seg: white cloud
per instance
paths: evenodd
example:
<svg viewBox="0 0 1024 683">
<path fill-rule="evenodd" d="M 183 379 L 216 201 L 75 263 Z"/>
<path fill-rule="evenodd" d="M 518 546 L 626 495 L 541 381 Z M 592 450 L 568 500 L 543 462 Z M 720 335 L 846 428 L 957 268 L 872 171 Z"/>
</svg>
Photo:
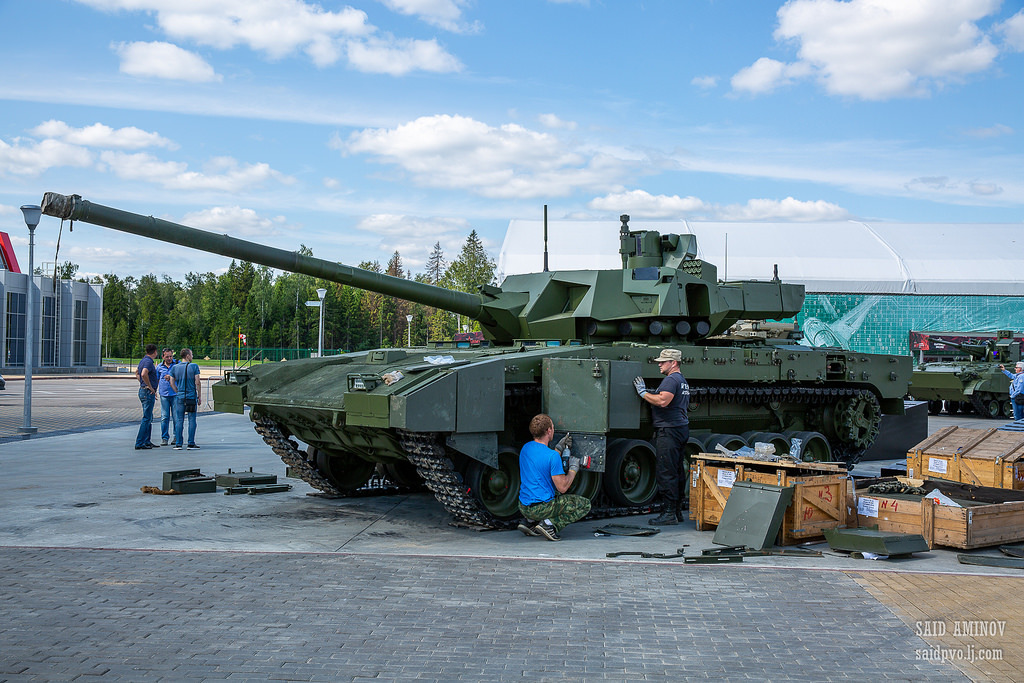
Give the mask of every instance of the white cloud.
<svg viewBox="0 0 1024 683">
<path fill-rule="evenodd" d="M 969 184 L 971 191 L 975 194 L 986 196 L 996 195 L 1002 193 L 1002 188 L 996 184 L 992 183 L 987 183 L 973 182 Z"/>
<path fill-rule="evenodd" d="M 182 223 L 189 226 L 205 230 L 234 235 L 265 236 L 279 234 L 287 222 L 282 215 L 271 218 L 260 217 L 254 210 L 235 206 L 219 206 L 201 211 L 186 214 L 182 219 Z"/>
<path fill-rule="evenodd" d="M 806 76 L 810 71 L 807 65 L 799 63 L 787 64 L 780 61 L 762 57 L 757 60 L 753 65 L 743 68 L 731 78 L 731 87 L 738 92 L 744 92 L 756 95 L 768 93 L 779 87 L 792 84 L 795 80 Z"/>
<path fill-rule="evenodd" d="M 702 89 L 711 89 L 717 86 L 718 78 L 715 76 L 697 76 L 692 79 L 690 84 Z"/>
<path fill-rule="evenodd" d="M 1024 10 L 1021 10 L 1005 21 L 997 27 L 998 32 L 1002 34 L 1007 46 L 1012 50 L 1019 52 L 1024 52 Z"/>
<path fill-rule="evenodd" d="M 976 138 L 988 138 L 999 137 L 1005 135 L 1011 135 L 1015 132 L 1012 128 L 1003 124 L 997 124 L 988 127 L 973 129 L 966 132 L 966 135 Z"/>
<path fill-rule="evenodd" d="M 344 142 L 335 140 L 333 145 L 346 153 L 374 155 L 380 162 L 398 165 L 412 175 L 415 182 L 423 186 L 469 190 L 488 197 L 516 198 L 546 196 L 564 196 L 578 189 L 606 190 L 618 185 L 618 178 L 642 165 L 642 159 L 626 160 L 607 152 L 572 149 L 552 134 L 533 131 L 516 124 L 506 124 L 496 128 L 463 116 L 438 115 L 420 118 L 392 129 L 367 129 L 353 134 Z"/>
<path fill-rule="evenodd" d="M 366 217 L 355 226 L 359 229 L 370 233 L 381 238 L 375 247 L 386 252 L 399 251 L 405 267 L 414 271 L 423 267 L 435 243 L 439 242 L 449 262 L 457 257 L 467 234 L 472 229 L 464 219 L 436 217 L 421 217 L 392 214 L 375 214 Z"/>
<path fill-rule="evenodd" d="M 90 151 L 82 147 L 57 140 L 49 139 L 40 142 L 26 141 L 16 138 L 9 144 L 0 139 L 0 175 L 37 176 L 51 168 L 63 166 L 88 167 L 93 163 L 94 157 Z"/>
<path fill-rule="evenodd" d="M 644 218 L 683 218 L 691 216 L 695 213 L 705 213 L 711 208 L 709 204 L 693 196 L 682 198 L 677 195 L 653 195 L 643 190 L 633 190 L 619 193 L 613 193 L 593 199 L 588 203 L 588 207 L 595 210 L 626 212 Z"/>
<path fill-rule="evenodd" d="M 400 76 L 415 70 L 443 73 L 462 71 L 463 65 L 457 59 L 446 51 L 433 39 L 428 41 L 420 40 L 371 37 L 367 39 L 350 41 L 347 46 L 347 54 L 350 64 L 357 70 L 370 73 L 383 73 L 395 76 Z"/>
<path fill-rule="evenodd" d="M 198 55 L 166 42 L 134 42 L 113 44 L 112 47 L 121 59 L 120 71 L 128 75 L 194 82 L 222 81 L 222 77 L 214 72 L 214 68 Z"/>
<path fill-rule="evenodd" d="M 28 131 L 33 135 L 40 137 L 51 138 L 75 145 L 113 149 L 140 149 L 150 147 L 160 147 L 170 149 L 177 149 L 178 145 L 172 141 L 155 133 L 145 131 L 135 127 L 127 127 L 115 129 L 100 123 L 80 128 L 74 128 L 60 120 L 49 120 Z"/>
<path fill-rule="evenodd" d="M 554 114 L 542 114 L 538 116 L 538 121 L 545 127 L 553 129 L 558 129 L 575 130 L 578 124 L 574 121 L 567 121 L 560 118 Z"/>
<path fill-rule="evenodd" d="M 729 205 L 717 208 L 715 212 L 715 218 L 722 220 L 749 221 L 774 220 L 791 221 L 799 222 L 841 220 L 849 218 L 849 213 L 838 205 L 821 200 L 811 201 L 801 201 L 788 197 L 782 200 L 752 199 L 744 205 Z"/>
<path fill-rule="evenodd" d="M 477 31 L 480 27 L 478 23 L 468 24 L 462 20 L 462 8 L 468 5 L 468 0 L 380 0 L 383 4 L 393 11 L 408 16 L 416 16 L 427 23 L 452 32 L 465 33 Z"/>
<path fill-rule="evenodd" d="M 176 41 L 190 41 L 222 51 L 242 46 L 261 53 L 272 59 L 280 59 L 301 51 L 318 67 L 331 66 L 347 55 L 352 68 L 375 73 L 400 75 L 416 70 L 448 72 L 461 70 L 462 64 L 433 40 L 398 39 L 386 34 L 378 34 L 377 28 L 368 23 L 366 13 L 348 6 L 336 11 L 326 11 L 320 5 L 297 0 L 216 0 L 205 2 L 197 0 L 169 3 L 164 0 L 77 0 L 103 11 L 140 11 L 152 13 L 159 28 Z M 142 75 L 181 78 L 188 75 L 192 81 L 219 78 L 207 64 L 191 53 L 181 50 L 175 61 L 184 62 L 189 54 L 193 59 L 188 69 L 179 66 L 176 70 L 153 60 L 130 62 Z M 460 16 L 463 0 L 394 0 L 396 10 L 405 8 L 430 21 L 443 23 L 453 10 Z M 455 22 L 452 29 L 469 30 L 474 28 Z M 172 47 L 167 42 L 148 44 Z"/>
<path fill-rule="evenodd" d="M 294 182 L 292 178 L 272 169 L 266 163 L 239 165 L 233 158 L 219 157 L 210 161 L 205 172 L 188 171 L 187 164 L 180 162 L 162 161 L 146 153 L 132 154 L 106 151 L 101 154 L 101 160 L 117 177 L 154 183 L 168 189 L 189 190 L 218 190 L 228 192 L 237 192 L 262 186 L 271 181 L 287 184 Z"/>
<path fill-rule="evenodd" d="M 790 42 L 798 46 L 798 61 L 788 64 L 763 58 L 733 76 L 734 90 L 756 94 L 765 93 L 796 78 L 813 75 L 829 93 L 874 100 L 927 95 L 931 91 L 988 69 L 994 62 L 998 50 L 975 23 L 998 10 L 999 0 L 918 0 L 899 2 L 884 0 L 790 0 L 778 10 L 779 25 L 774 35 L 779 42 Z M 1017 26 L 1008 22 L 1010 34 Z"/>
</svg>

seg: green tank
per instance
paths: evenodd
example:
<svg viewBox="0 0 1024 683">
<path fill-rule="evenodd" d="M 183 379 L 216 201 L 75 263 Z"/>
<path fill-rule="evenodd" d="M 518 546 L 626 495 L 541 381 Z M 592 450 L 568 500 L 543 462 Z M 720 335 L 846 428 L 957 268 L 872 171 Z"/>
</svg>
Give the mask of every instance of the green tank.
<svg viewBox="0 0 1024 683">
<path fill-rule="evenodd" d="M 938 337 L 932 338 L 935 342 L 962 352 L 965 358 L 917 364 L 912 374 L 910 394 L 914 399 L 928 401 L 930 414 L 939 414 L 943 409 L 950 415 L 973 412 L 982 417 L 994 419 L 1013 418 L 1013 409 L 1008 395 L 1009 380 L 998 367 L 1001 363 L 1012 372 L 1014 364 L 1021 359 L 1021 341 L 1015 338 L 1014 331 L 997 331 L 996 338 L 972 343 L 959 343 Z"/>
<path fill-rule="evenodd" d="M 803 305 L 804 288 L 778 280 L 721 282 L 715 266 L 697 258 L 696 237 L 630 229 L 627 215 L 619 220 L 621 269 L 542 272 L 507 277 L 500 287 L 486 285 L 473 295 L 400 279 L 94 204 L 77 197 L 46 193 L 41 207 L 46 215 L 90 223 L 377 292 L 466 315 L 480 322 L 484 341 L 430 341 L 426 347 L 386 349 L 270 364 L 230 371 L 212 388 L 216 410 L 241 413 L 246 405 L 257 431 L 295 472 L 313 486 L 328 493 L 352 492 L 365 484 L 377 467 L 398 484 L 423 482 L 460 523 L 502 527 L 518 516 L 518 451 L 528 439 L 530 417 L 543 411 L 553 418 L 558 433 L 572 432 L 574 454 L 590 456 L 590 465 L 575 479 L 573 492 L 590 497 L 599 513 L 650 507 L 657 495 L 650 409 L 637 397 L 631 379 L 641 375 L 652 389 L 661 381 L 654 359 L 664 347 L 680 348 L 682 372 L 690 384 L 691 453 L 771 441 L 781 453 L 798 437 L 807 459 L 857 461 L 876 438 L 882 413 L 901 414 L 911 372 L 910 356 L 881 355 L 799 345 L 794 327 L 765 322 L 793 317 Z"/>
</svg>

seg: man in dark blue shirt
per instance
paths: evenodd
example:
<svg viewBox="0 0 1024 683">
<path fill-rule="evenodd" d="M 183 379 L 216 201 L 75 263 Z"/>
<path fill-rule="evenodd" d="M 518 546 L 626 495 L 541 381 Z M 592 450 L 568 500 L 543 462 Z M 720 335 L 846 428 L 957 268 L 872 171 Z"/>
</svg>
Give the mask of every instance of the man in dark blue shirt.
<svg viewBox="0 0 1024 683">
<path fill-rule="evenodd" d="M 689 386 L 680 372 L 681 352 L 675 349 L 664 349 L 655 360 L 659 366 L 659 370 L 665 377 L 654 392 L 648 391 L 642 377 L 635 378 L 634 385 L 640 398 L 651 405 L 653 424 L 655 432 L 656 459 L 658 489 L 666 506 L 662 514 L 648 521 L 653 525 L 674 525 L 682 520 L 682 505 L 686 498 L 685 450 L 689 435 L 689 423 L 687 413 L 689 401 Z"/>
<path fill-rule="evenodd" d="M 151 440 L 153 410 L 158 388 L 158 375 L 154 360 L 157 354 L 157 345 L 150 343 L 145 346 L 145 355 L 137 365 L 136 376 L 140 383 L 139 394 L 139 399 L 143 409 L 143 415 L 135 445 L 135 450 L 148 449 L 155 447 Z"/>
</svg>

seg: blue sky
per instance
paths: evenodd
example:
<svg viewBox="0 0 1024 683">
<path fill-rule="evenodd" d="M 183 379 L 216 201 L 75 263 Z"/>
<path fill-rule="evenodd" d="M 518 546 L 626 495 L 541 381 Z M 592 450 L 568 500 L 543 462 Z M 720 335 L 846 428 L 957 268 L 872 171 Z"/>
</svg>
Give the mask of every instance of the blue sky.
<svg viewBox="0 0 1024 683">
<path fill-rule="evenodd" d="M 550 219 L 606 220 L 614 232 L 621 212 L 642 219 L 793 221 L 848 219 L 905 222 L 1021 222 L 1024 218 L 1024 11 L 1021 3 L 992 0 L 731 0 L 354 0 L 350 3 L 289 0 L 0 0 L 0 109 L 0 229 L 10 232 L 20 260 L 27 261 L 27 234 L 18 206 L 39 201 L 44 191 L 80 194 L 91 201 L 291 249 L 307 244 L 317 256 L 347 263 L 387 259 L 396 248 L 409 268 L 418 273 L 435 241 L 453 258 L 471 229 L 496 253 L 510 219 L 538 219 L 547 203 Z M 63 237 L 59 260 L 73 259 L 84 273 L 165 274 L 180 280 L 188 271 L 223 271 L 227 260 L 83 225 Z M 45 218 L 37 232 L 36 262 L 52 261 L 59 222 Z"/>
</svg>

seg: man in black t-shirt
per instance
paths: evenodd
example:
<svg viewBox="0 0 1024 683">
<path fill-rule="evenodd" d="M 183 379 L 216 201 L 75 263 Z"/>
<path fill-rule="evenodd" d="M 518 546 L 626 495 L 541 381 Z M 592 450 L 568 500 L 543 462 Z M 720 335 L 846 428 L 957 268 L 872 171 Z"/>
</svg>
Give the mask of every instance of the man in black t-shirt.
<svg viewBox="0 0 1024 683">
<path fill-rule="evenodd" d="M 640 398 L 651 405 L 655 437 L 658 488 L 665 505 L 662 514 L 648 521 L 653 525 L 673 525 L 682 520 L 681 505 L 686 498 L 685 451 L 689 433 L 689 424 L 687 414 L 689 399 L 689 386 L 680 372 L 681 352 L 675 349 L 664 349 L 655 360 L 665 378 L 654 391 L 648 391 L 642 377 L 635 377 L 634 385 Z"/>
</svg>

